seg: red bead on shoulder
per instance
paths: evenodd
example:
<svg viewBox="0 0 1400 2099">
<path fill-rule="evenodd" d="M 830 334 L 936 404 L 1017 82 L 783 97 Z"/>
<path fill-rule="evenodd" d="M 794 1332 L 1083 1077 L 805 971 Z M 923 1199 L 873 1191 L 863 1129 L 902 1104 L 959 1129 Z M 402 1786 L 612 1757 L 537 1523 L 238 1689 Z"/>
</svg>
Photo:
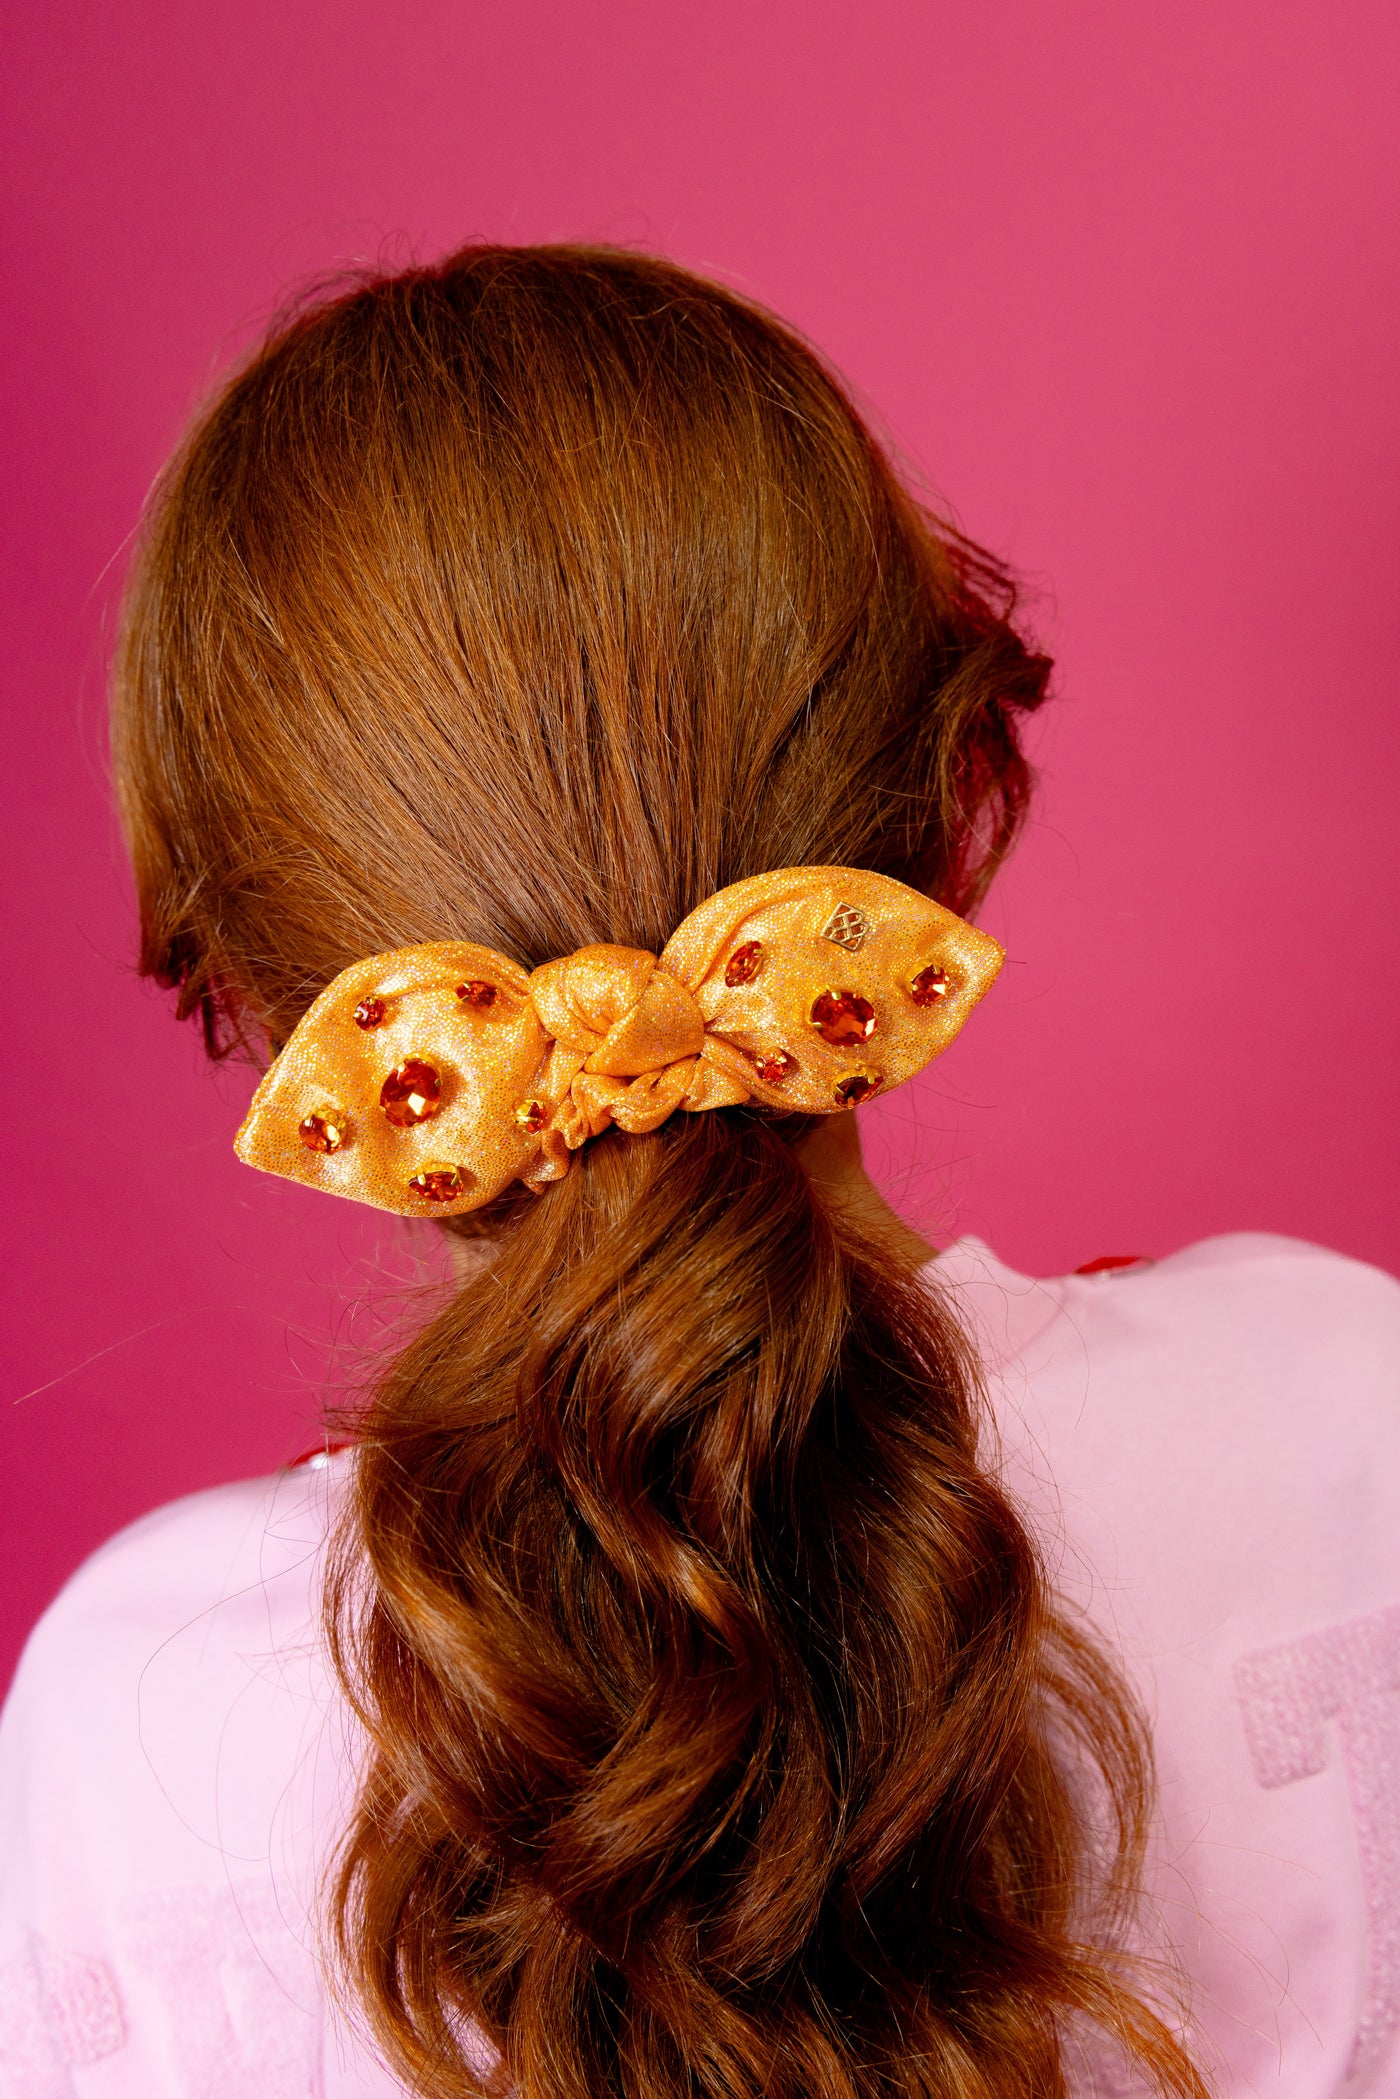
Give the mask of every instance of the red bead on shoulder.
<svg viewBox="0 0 1400 2099">
<path fill-rule="evenodd" d="M 284 1470 L 292 1470 L 308 1466 L 319 1467 L 344 1450 L 354 1447 L 354 1437 L 324 1440 L 289 1461 Z"/>
</svg>

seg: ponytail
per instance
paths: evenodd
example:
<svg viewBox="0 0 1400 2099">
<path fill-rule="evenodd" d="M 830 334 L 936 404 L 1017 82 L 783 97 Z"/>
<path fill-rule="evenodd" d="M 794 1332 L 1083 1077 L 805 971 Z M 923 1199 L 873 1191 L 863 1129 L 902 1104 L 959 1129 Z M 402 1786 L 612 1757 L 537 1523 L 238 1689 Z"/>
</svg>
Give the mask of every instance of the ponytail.
<svg viewBox="0 0 1400 2099">
<path fill-rule="evenodd" d="M 341 1960 L 382 2049 L 411 2089 L 439 2098 L 496 2089 L 560 2098 L 864 2099 L 888 2092 L 1041 2099 L 1062 2091 L 1061 2030 L 1073 2016 L 1112 2023 L 1181 2095 L 1202 2090 L 1103 1953 L 1078 1939 L 1087 1911 L 1113 1906 L 1115 1880 L 1085 1884 L 1092 1834 L 1048 1745 L 1048 1722 L 1088 1740 L 1109 1798 L 1142 1798 L 1148 1753 L 1138 1725 L 1051 1603 L 1032 1538 L 979 1455 L 983 1415 L 974 1359 L 935 1276 L 913 1278 L 833 1211 L 771 1122 L 732 1111 L 672 1119 L 652 1136 L 600 1138 L 561 1185 L 517 1206 L 488 1263 L 388 1372 L 364 1424 L 329 1603 L 340 1678 L 372 1740 L 373 1756 L 335 1892 Z"/>
</svg>

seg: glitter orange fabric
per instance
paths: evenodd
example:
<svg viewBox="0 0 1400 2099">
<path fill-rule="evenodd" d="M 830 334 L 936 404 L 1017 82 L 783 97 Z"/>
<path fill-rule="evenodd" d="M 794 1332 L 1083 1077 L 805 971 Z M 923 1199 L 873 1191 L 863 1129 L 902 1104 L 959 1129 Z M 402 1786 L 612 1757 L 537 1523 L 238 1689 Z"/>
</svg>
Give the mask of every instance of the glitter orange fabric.
<svg viewBox="0 0 1400 2099">
<path fill-rule="evenodd" d="M 674 1111 L 697 1112 L 751 1101 L 784 1112 L 831 1113 L 906 1081 L 949 1044 L 997 974 L 1004 956 L 997 941 L 907 886 L 870 871 L 812 865 L 758 875 L 718 892 L 684 920 L 658 957 L 645 950 L 594 944 L 529 972 L 496 951 L 466 943 L 433 942 L 367 958 L 344 970 L 315 1001 L 261 1082 L 235 1144 L 247 1164 L 406 1216 L 447 1215 L 481 1206 L 518 1178 L 538 1187 L 565 1174 L 573 1152 L 612 1123 L 632 1133 L 652 1130 Z M 415 1099 L 429 1111 L 406 1127 L 384 1112 L 405 1090 L 399 1076 L 408 1065 L 430 1067 L 438 1090 L 420 1084 Z M 342 1137 L 329 1151 L 301 1132 L 332 1124 Z M 947 975 L 941 996 L 924 996 L 931 969 Z"/>
</svg>

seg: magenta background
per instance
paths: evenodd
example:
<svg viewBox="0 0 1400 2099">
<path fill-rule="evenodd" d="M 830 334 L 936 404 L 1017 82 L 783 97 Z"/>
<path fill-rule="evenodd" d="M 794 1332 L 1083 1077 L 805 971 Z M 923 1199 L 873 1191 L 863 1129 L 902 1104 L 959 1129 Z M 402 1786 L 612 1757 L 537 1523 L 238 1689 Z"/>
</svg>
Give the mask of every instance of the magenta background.
<svg viewBox="0 0 1400 2099">
<path fill-rule="evenodd" d="M 1060 665 L 1060 701 L 1042 729 L 1042 817 L 987 915 L 1013 961 L 965 1041 L 923 1081 L 875 1109 L 878 1167 L 898 1202 L 935 1233 L 982 1232 L 1014 1263 L 1044 1272 L 1244 1226 L 1294 1233 L 1400 1268 L 1395 1176 L 1397 309 L 1400 23 L 1393 1 L 1181 0 L 1170 8 L 1025 0 L 762 0 L 503 4 L 36 0 L 12 9 L 3 79 L 10 241 L 4 368 L 14 387 L 4 496 L 9 944 L 2 980 L 10 1139 L 5 1268 L 15 1312 L 3 1357 L 4 1657 L 75 1562 L 122 1521 L 182 1490 L 274 1464 L 314 1439 L 321 1394 L 374 1326 L 377 1269 L 407 1273 L 397 1228 L 245 1173 L 228 1149 L 248 1082 L 205 1073 L 195 1044 L 131 975 L 132 917 L 103 774 L 102 676 L 112 588 L 145 487 L 200 389 L 288 286 L 347 257 L 427 255 L 466 237 L 599 237 L 654 246 L 762 296 L 826 347 L 971 529 L 1030 572 Z"/>
</svg>

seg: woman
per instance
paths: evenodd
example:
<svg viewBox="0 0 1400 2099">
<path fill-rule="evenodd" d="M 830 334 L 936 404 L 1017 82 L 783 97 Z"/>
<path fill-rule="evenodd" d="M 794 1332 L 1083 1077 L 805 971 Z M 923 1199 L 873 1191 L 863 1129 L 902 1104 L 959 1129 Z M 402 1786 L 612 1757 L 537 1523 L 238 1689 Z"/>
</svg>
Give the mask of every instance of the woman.
<svg viewBox="0 0 1400 2099">
<path fill-rule="evenodd" d="M 932 1056 L 991 982 L 1000 954 L 967 923 L 1026 809 L 1018 721 L 1042 699 L 1049 665 L 1017 637 L 1012 589 L 993 563 L 918 511 L 820 361 L 765 313 L 664 263 L 605 251 L 478 248 L 319 303 L 281 329 L 202 417 L 157 491 L 131 590 L 117 682 L 118 777 L 142 896 L 144 968 L 202 1020 L 208 1047 L 274 1057 L 238 1143 L 251 1163 L 442 1226 L 457 1280 L 321 1466 L 180 1503 L 126 1532 L 83 1570 L 35 1635 L 6 1719 L 8 2026 L 0 2061 L 21 2093 L 507 2092 L 531 2099 L 1249 2092 L 1394 2092 L 1400 2015 L 1391 1663 L 1400 1647 L 1396 1286 L 1356 1264 L 1286 1241 L 1228 1237 L 1147 1267 L 1032 1284 L 967 1240 L 936 1256 L 886 1208 L 862 1171 L 853 1106 Z"/>
</svg>

